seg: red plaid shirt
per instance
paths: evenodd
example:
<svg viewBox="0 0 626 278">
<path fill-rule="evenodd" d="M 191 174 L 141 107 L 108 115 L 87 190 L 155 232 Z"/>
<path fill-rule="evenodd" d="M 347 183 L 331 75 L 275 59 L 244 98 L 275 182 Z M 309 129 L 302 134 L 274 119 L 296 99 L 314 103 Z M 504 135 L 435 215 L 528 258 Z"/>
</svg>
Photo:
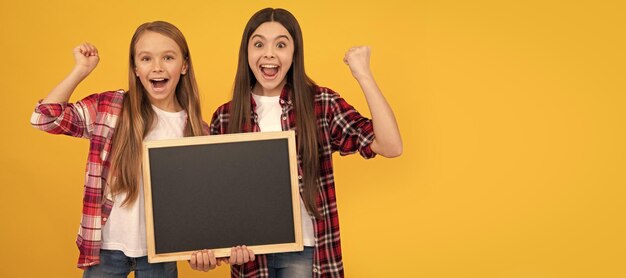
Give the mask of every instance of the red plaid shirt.
<svg viewBox="0 0 626 278">
<path fill-rule="evenodd" d="M 321 149 L 320 166 L 321 189 L 317 201 L 322 213 L 322 219 L 314 219 L 315 245 L 313 267 L 313 277 L 344 277 L 340 242 L 339 223 L 336 200 L 332 161 L 332 153 L 338 150 L 341 155 L 353 154 L 357 151 L 365 158 L 373 158 L 376 154 L 371 150 L 370 145 L 374 138 L 373 126 L 371 120 L 364 117 L 335 92 L 327 88 L 317 87 L 315 99 L 315 110 L 320 138 L 323 145 Z M 255 261 L 239 266 L 231 266 L 231 277 L 268 277 L 268 272 L 266 256 L 258 255 Z M 280 97 L 280 104 L 282 108 L 281 125 L 283 130 L 295 130 L 296 117 L 292 102 L 289 98 L 288 90 L 286 86 Z M 230 101 L 218 108 L 213 115 L 210 127 L 211 134 L 222 134 L 227 133 L 229 118 Z M 251 97 L 252 109 L 251 113 L 252 127 L 245 127 L 244 132 L 260 132 L 255 111 L 256 104 Z M 302 169 L 302 161 L 298 155 L 299 172 L 301 177 Z M 300 191 L 302 192 L 302 179 L 300 179 Z"/>
<path fill-rule="evenodd" d="M 91 95 L 73 104 L 69 103 L 54 103 L 38 104 L 31 118 L 31 124 L 36 128 L 54 134 L 63 134 L 90 140 L 90 149 L 87 162 L 84 190 L 82 218 L 76 242 L 80 252 L 78 263 L 78 267 L 83 269 L 99 263 L 99 256 L 101 244 L 101 228 L 105 224 L 113 205 L 112 195 L 104 196 L 104 189 L 110 164 L 108 155 L 111 149 L 111 142 L 117 119 L 122 107 L 124 91 L 117 91 Z"/>
<path fill-rule="evenodd" d="M 100 262 L 101 230 L 107 221 L 113 205 L 113 197 L 106 186 L 108 174 L 110 167 L 110 158 L 109 154 L 111 150 L 112 138 L 121 110 L 125 91 L 121 90 L 91 95 L 75 103 L 48 103 L 44 104 L 38 103 L 31 118 L 31 124 L 36 128 L 54 134 L 61 134 L 88 139 L 90 140 L 90 145 L 85 177 L 82 218 L 76 242 L 80 252 L 78 263 L 78 268 L 85 269 Z M 208 132 L 208 126 L 204 123 L 205 134 Z"/>
</svg>

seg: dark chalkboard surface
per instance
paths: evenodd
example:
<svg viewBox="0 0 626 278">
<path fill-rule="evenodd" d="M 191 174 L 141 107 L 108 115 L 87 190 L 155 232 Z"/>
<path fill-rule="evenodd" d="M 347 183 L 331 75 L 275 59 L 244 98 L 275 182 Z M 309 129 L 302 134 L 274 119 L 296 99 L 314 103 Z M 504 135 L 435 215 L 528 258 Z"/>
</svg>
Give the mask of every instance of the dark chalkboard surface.
<svg viewBox="0 0 626 278">
<path fill-rule="evenodd" d="M 193 250 L 212 249 L 218 257 L 229 256 L 231 246 L 246 245 L 257 254 L 303 250 L 302 243 L 295 135 L 293 131 L 284 132 L 248 133 L 226 135 L 193 137 L 171 140 L 148 141 L 144 143 L 144 158 L 143 162 L 147 236 L 149 262 L 188 260 Z"/>
</svg>

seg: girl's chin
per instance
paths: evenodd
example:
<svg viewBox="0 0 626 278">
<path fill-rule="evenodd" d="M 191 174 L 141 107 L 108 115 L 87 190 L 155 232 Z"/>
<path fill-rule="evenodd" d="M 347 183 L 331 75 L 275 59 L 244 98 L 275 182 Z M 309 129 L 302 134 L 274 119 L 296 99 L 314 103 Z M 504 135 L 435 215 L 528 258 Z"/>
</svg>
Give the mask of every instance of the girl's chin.
<svg viewBox="0 0 626 278">
<path fill-rule="evenodd" d="M 284 77 L 280 78 L 276 75 L 274 79 L 258 78 L 257 79 L 257 83 L 262 86 L 262 88 L 266 90 L 270 90 L 279 88 L 283 83 L 284 85 Z"/>
<path fill-rule="evenodd" d="M 164 95 L 166 94 L 166 91 L 162 88 L 151 88 L 149 91 L 151 95 L 155 96 Z"/>
<path fill-rule="evenodd" d="M 162 90 L 152 90 L 152 89 L 148 91 L 149 97 L 152 101 L 161 101 L 167 99 L 174 94 L 173 92 L 169 92 Z"/>
</svg>

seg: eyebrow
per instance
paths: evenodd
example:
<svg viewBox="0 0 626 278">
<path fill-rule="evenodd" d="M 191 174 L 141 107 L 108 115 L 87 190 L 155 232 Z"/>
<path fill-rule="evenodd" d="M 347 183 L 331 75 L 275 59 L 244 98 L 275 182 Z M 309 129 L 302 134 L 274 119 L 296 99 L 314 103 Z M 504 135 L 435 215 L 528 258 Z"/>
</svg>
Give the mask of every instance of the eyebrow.
<svg viewBox="0 0 626 278">
<path fill-rule="evenodd" d="M 149 54 L 151 55 L 155 53 L 148 51 L 141 51 L 137 53 L 136 52 L 136 56 L 142 55 L 145 54 Z M 177 51 L 173 50 L 167 50 L 161 53 L 166 54 L 174 54 L 174 55 L 178 53 Z"/>
<path fill-rule="evenodd" d="M 259 37 L 263 39 L 267 39 L 265 37 L 259 34 L 253 34 L 250 39 L 251 40 L 255 38 L 255 37 Z M 276 39 L 283 38 L 284 38 L 289 41 L 289 37 L 286 35 L 280 35 L 276 37 Z"/>
</svg>

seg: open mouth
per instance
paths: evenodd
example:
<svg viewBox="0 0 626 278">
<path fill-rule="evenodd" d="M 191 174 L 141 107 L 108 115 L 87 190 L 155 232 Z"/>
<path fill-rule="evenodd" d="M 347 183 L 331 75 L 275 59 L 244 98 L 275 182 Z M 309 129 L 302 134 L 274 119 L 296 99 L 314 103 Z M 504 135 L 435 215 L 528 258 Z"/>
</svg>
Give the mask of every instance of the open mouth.
<svg viewBox="0 0 626 278">
<path fill-rule="evenodd" d="M 266 79 L 274 79 L 276 76 L 278 72 L 280 67 L 278 65 L 272 64 L 264 64 L 260 65 L 260 70 Z"/>
<path fill-rule="evenodd" d="M 159 89 L 163 89 L 167 83 L 169 79 L 163 78 L 153 78 L 155 79 L 150 79 L 150 81 L 152 85 L 153 88 L 158 90 Z"/>
</svg>

